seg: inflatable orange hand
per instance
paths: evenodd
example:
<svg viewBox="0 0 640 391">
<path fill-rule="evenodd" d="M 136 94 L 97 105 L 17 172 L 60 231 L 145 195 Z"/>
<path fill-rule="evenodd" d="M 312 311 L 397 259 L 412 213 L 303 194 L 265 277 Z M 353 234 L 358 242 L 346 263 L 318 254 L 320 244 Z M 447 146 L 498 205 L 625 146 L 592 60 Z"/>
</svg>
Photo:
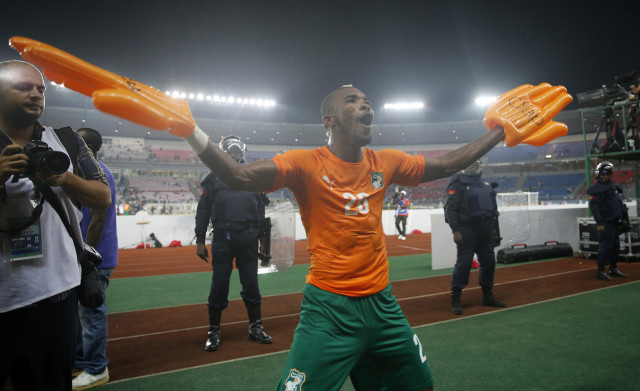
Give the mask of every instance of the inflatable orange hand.
<svg viewBox="0 0 640 391">
<path fill-rule="evenodd" d="M 563 86 L 552 86 L 546 82 L 537 86 L 523 85 L 500 96 L 488 109 L 485 115 L 484 124 L 490 130 L 499 124 L 504 128 L 506 146 L 511 147 L 521 143 L 525 143 L 536 146 L 541 146 L 558 137 L 566 135 L 568 131 L 567 126 L 561 122 L 552 121 L 553 117 L 574 100 Z"/>
<path fill-rule="evenodd" d="M 99 110 L 155 130 L 166 130 L 175 135 L 182 137 L 186 137 L 192 134 L 196 125 L 187 102 L 173 98 L 154 88 L 135 81 L 126 77 L 117 75 L 93 65 L 56 48 L 38 41 L 22 37 L 12 37 L 9 41 L 9 45 L 17 51 L 27 61 L 42 68 L 43 73 L 48 79 L 92 98 L 95 107 Z"/>
</svg>

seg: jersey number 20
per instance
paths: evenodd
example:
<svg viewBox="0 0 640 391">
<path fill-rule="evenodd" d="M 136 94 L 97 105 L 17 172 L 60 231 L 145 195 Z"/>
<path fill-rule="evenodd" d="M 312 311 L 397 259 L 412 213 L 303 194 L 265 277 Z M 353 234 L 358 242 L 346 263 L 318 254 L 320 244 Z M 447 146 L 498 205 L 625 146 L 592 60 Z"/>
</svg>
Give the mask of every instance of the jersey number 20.
<svg viewBox="0 0 640 391">
<path fill-rule="evenodd" d="M 342 194 L 344 199 L 348 200 L 345 206 L 345 215 L 357 215 L 358 211 L 363 214 L 367 214 L 369 212 L 368 197 L 369 195 L 366 193 L 360 193 L 355 196 L 352 194 L 346 192 Z M 352 210 L 352 206 L 355 204 L 357 208 Z"/>
</svg>

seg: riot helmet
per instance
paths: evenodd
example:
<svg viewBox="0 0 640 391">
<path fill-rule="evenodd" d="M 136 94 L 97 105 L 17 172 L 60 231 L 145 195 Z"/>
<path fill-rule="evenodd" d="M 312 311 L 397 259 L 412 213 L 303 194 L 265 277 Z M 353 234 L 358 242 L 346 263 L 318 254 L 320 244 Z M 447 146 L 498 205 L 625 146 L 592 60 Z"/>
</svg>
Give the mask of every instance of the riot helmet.
<svg viewBox="0 0 640 391">
<path fill-rule="evenodd" d="M 611 176 L 613 172 L 613 168 L 614 168 L 612 163 L 607 161 L 606 161 L 599 163 L 595 171 L 596 178 L 600 178 L 602 174 L 603 175 L 607 175 Z"/>
<path fill-rule="evenodd" d="M 245 163 L 245 156 L 246 146 L 242 140 L 237 136 L 230 135 L 225 137 L 220 141 L 219 146 L 222 150 L 228 154 L 235 160 L 239 163 Z"/>
<path fill-rule="evenodd" d="M 464 169 L 462 171 L 463 174 L 471 176 L 480 176 L 482 172 L 481 167 L 481 162 L 482 161 L 478 160 L 474 162 L 471 165 Z"/>
</svg>

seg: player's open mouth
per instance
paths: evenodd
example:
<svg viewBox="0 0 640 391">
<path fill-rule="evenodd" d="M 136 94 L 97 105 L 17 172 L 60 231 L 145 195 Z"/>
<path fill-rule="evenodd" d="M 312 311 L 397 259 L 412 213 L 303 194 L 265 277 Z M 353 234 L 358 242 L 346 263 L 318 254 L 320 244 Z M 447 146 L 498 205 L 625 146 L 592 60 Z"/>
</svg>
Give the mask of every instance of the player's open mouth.
<svg viewBox="0 0 640 391">
<path fill-rule="evenodd" d="M 373 121 L 373 114 L 369 113 L 363 115 L 359 120 L 360 123 L 366 126 L 371 126 L 371 125 Z"/>
</svg>

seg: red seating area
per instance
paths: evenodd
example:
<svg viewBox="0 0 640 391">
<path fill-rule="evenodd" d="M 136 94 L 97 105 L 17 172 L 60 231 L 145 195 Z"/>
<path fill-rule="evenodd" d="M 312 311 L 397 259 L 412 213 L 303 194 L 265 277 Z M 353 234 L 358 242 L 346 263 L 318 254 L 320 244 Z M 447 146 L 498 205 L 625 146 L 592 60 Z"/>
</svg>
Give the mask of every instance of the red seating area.
<svg viewBox="0 0 640 391">
<path fill-rule="evenodd" d="M 155 161 L 162 162 L 171 163 L 169 162 L 178 163 L 193 163 L 198 161 L 195 153 L 189 150 L 173 150 L 158 148 L 160 149 L 151 149 L 150 158 Z"/>
<path fill-rule="evenodd" d="M 446 200 L 445 187 L 448 179 L 441 179 L 435 181 L 423 183 L 414 188 L 408 188 L 406 189 L 411 203 L 416 204 L 436 204 L 439 202 L 443 202 Z"/>
<path fill-rule="evenodd" d="M 619 185 L 627 184 L 628 183 L 634 182 L 635 178 L 635 174 L 633 170 L 622 170 L 620 171 L 614 171 L 612 179 L 613 182 Z"/>
</svg>

